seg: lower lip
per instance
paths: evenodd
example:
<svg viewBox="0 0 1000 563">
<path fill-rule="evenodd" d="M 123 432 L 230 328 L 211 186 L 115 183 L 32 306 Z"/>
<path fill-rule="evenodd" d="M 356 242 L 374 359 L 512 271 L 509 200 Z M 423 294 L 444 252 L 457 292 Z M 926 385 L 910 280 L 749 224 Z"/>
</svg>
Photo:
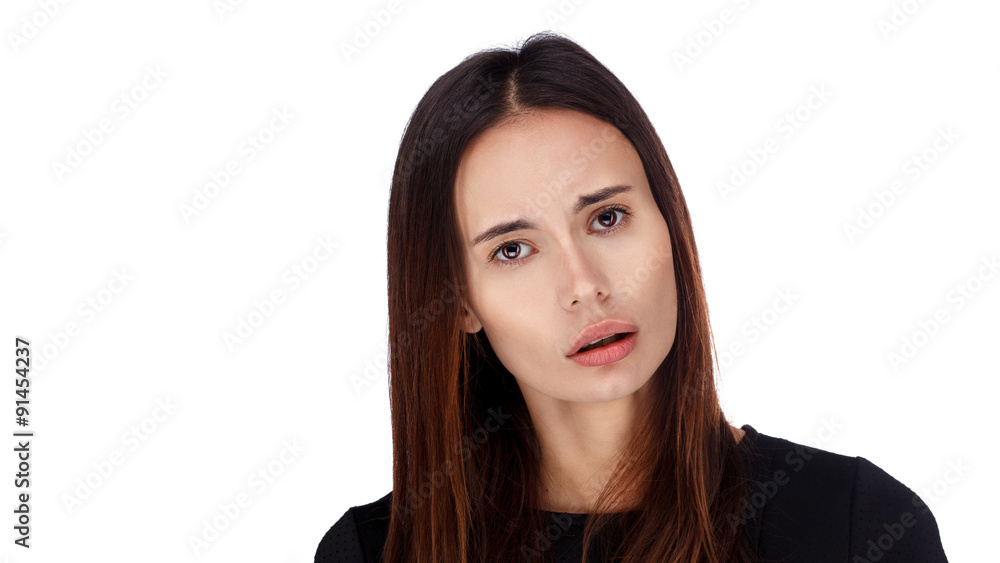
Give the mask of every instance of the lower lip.
<svg viewBox="0 0 1000 563">
<path fill-rule="evenodd" d="M 585 352 L 577 353 L 568 357 L 578 364 L 589 367 L 605 365 L 618 361 L 626 357 L 634 349 L 636 342 L 637 332 L 633 332 L 626 337 L 607 346 Z"/>
</svg>

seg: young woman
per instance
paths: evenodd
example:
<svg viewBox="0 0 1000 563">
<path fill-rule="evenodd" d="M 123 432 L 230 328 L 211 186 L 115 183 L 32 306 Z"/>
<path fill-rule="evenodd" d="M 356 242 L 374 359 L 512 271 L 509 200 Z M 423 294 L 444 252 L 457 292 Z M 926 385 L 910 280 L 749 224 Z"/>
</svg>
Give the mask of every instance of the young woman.
<svg viewBox="0 0 1000 563">
<path fill-rule="evenodd" d="M 933 515 L 916 494 L 864 458 L 838 455 L 728 424 L 714 385 L 711 333 L 697 252 L 688 210 L 667 154 L 649 119 L 625 86 L 587 51 L 564 37 L 539 33 L 517 49 L 479 52 L 438 78 L 418 104 L 405 131 L 393 172 L 388 221 L 390 384 L 394 458 L 394 489 L 379 501 L 349 509 L 320 541 L 315 561 L 503 561 L 758 561 L 946 561 Z"/>
</svg>

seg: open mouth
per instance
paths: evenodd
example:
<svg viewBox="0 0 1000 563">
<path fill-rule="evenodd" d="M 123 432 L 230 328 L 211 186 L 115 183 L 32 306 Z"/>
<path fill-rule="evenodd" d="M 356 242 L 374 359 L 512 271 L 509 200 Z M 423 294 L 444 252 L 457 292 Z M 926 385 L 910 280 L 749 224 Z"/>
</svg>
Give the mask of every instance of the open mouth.
<svg viewBox="0 0 1000 563">
<path fill-rule="evenodd" d="M 577 353 L 581 353 L 606 346 L 623 339 L 633 333 L 618 333 L 604 338 L 587 345 L 580 349 Z"/>
</svg>

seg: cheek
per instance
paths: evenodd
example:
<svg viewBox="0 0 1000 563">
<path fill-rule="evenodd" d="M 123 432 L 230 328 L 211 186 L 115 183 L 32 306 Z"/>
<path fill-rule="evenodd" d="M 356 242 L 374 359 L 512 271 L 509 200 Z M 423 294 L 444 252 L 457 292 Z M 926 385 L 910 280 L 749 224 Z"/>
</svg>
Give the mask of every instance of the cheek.
<svg viewBox="0 0 1000 563">
<path fill-rule="evenodd" d="M 621 269 L 620 285 L 627 290 L 625 294 L 632 293 L 645 300 L 656 300 L 656 303 L 649 302 L 649 306 L 660 305 L 662 301 L 676 302 L 675 285 L 671 257 L 668 250 L 666 254 L 661 246 L 659 251 L 655 252 L 646 251 L 630 264 Z M 644 248 L 650 248 L 654 246 L 650 244 Z"/>
<path fill-rule="evenodd" d="M 657 272 L 657 279 L 658 291 L 664 301 L 664 307 L 669 310 L 676 312 L 677 308 L 677 297 L 675 280 L 672 268 L 668 267 L 661 267 Z"/>
<path fill-rule="evenodd" d="M 553 353 L 558 352 L 557 342 L 553 337 L 554 332 L 540 308 L 530 301 L 530 295 L 506 295 L 502 298 L 485 304 L 480 308 L 480 320 L 483 324 L 484 331 L 497 356 L 509 371 L 516 374 L 528 373 L 541 362 L 550 361 Z"/>
<path fill-rule="evenodd" d="M 635 277 L 638 282 L 638 290 L 636 296 L 645 303 L 639 305 L 650 311 L 656 311 L 657 318 L 653 321 L 662 326 L 675 324 L 678 304 L 677 299 L 676 284 L 670 255 L 657 254 L 644 261 Z"/>
<path fill-rule="evenodd" d="M 502 365 L 518 380 L 526 379 L 530 381 L 537 378 L 542 364 L 549 360 L 542 352 L 543 343 L 536 338 L 518 331 L 509 326 L 500 328 L 494 325 L 492 331 L 487 330 L 486 335 L 494 352 Z"/>
</svg>

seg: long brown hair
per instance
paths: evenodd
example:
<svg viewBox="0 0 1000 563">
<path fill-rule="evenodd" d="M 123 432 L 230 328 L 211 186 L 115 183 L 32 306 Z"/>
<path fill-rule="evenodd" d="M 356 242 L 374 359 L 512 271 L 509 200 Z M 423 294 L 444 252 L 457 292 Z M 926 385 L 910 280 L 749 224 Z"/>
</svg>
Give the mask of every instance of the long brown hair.
<svg viewBox="0 0 1000 563">
<path fill-rule="evenodd" d="M 651 401 L 642 411 L 613 475 L 586 524 L 584 542 L 608 549 L 605 554 L 624 561 L 749 561 L 741 509 L 749 493 L 737 442 L 721 409 L 714 381 L 711 332 L 699 261 L 688 209 L 668 156 L 647 115 L 626 87 L 588 51 L 561 35 L 545 33 L 530 36 L 519 48 L 478 51 L 437 79 L 417 105 L 403 135 L 392 178 L 388 217 L 389 372 L 394 462 L 392 504 L 384 561 L 453 562 L 551 560 L 551 543 L 560 534 L 537 508 L 541 450 L 524 400 L 513 377 L 495 355 L 483 330 L 473 334 L 462 331 L 462 303 L 468 303 L 464 272 L 464 252 L 456 218 L 454 185 L 458 163 L 474 135 L 520 112 L 544 108 L 565 108 L 592 115 L 618 128 L 640 155 L 653 196 L 669 228 L 677 293 L 677 327 L 674 345 L 651 379 Z M 614 513 L 611 507 L 639 483 L 639 504 L 634 510 Z"/>
</svg>

